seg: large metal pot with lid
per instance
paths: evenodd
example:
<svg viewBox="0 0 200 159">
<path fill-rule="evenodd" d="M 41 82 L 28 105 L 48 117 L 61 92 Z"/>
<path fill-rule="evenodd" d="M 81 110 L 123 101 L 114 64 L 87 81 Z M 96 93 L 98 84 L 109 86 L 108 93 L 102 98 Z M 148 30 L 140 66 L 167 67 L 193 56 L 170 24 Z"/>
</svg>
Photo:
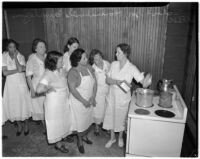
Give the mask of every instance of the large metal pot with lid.
<svg viewBox="0 0 200 159">
<path fill-rule="evenodd" d="M 136 90 L 136 105 L 142 107 L 149 107 L 153 106 L 153 101 L 154 91 L 149 89 L 139 88 L 137 89 Z"/>
</svg>

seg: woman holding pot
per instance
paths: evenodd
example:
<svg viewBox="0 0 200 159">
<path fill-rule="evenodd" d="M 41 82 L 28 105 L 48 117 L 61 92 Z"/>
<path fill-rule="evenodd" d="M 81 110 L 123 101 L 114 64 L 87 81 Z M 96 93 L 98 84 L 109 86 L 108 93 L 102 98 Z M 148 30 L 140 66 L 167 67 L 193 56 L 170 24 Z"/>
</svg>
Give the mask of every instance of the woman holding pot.
<svg viewBox="0 0 200 159">
<path fill-rule="evenodd" d="M 116 53 L 117 61 L 112 62 L 110 70 L 107 76 L 106 81 L 110 86 L 109 92 L 107 98 L 107 108 L 105 114 L 104 122 L 103 124 L 103 128 L 111 131 L 111 137 L 110 139 L 105 146 L 106 148 L 110 148 L 115 141 L 116 143 L 115 132 L 119 132 L 118 146 L 122 147 L 124 146 L 123 137 L 122 139 L 123 132 L 125 128 L 125 122 L 128 111 L 129 103 L 131 99 L 131 94 L 130 90 L 131 86 L 131 82 L 133 78 L 139 83 L 141 83 L 144 87 L 148 87 L 149 76 L 148 74 L 145 78 L 144 75 L 138 69 L 138 68 L 129 61 L 128 58 L 131 52 L 131 49 L 129 45 L 123 43 L 118 45 L 116 49 Z M 126 90 L 126 94 L 120 87 L 121 83 L 126 84 L 129 89 Z"/>
</svg>

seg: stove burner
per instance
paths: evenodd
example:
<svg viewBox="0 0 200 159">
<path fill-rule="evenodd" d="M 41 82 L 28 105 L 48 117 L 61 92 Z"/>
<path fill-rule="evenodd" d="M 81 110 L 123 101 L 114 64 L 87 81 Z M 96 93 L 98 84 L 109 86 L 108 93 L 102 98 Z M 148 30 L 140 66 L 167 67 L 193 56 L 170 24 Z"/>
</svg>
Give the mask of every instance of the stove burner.
<svg viewBox="0 0 200 159">
<path fill-rule="evenodd" d="M 175 114 L 173 112 L 165 110 L 157 110 L 156 109 L 155 114 L 162 117 L 171 118 L 175 116 Z"/>
<path fill-rule="evenodd" d="M 147 110 L 143 109 L 137 109 L 136 108 L 135 113 L 141 115 L 147 115 L 151 113 Z"/>
</svg>

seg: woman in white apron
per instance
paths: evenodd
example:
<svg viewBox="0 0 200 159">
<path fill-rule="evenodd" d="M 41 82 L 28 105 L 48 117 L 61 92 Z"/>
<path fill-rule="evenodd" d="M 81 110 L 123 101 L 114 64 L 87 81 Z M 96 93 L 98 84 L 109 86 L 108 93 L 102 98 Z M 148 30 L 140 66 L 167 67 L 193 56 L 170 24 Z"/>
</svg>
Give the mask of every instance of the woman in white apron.
<svg viewBox="0 0 200 159">
<path fill-rule="evenodd" d="M 87 143 L 88 144 L 92 144 L 92 142 L 87 138 L 88 129 L 91 125 L 93 122 L 93 117 L 92 119 L 93 112 L 93 108 L 96 104 L 95 100 L 97 87 L 96 80 L 94 73 L 91 66 L 87 64 L 87 59 L 85 51 L 82 49 L 76 49 L 72 54 L 70 58 L 72 66 L 72 68 L 69 72 L 68 77 L 68 83 L 70 91 L 70 99 L 73 118 L 73 130 L 78 132 L 77 133 L 78 138 L 77 145 L 80 153 L 84 153 L 85 151 L 83 145 L 83 141 Z"/>
<path fill-rule="evenodd" d="M 27 118 L 31 117 L 31 100 L 26 81 L 25 74 L 25 60 L 23 55 L 22 55 L 17 51 L 18 45 L 14 40 L 8 40 L 7 47 L 7 51 L 3 53 L 2 58 L 2 70 L 5 77 L 6 75 L 6 80 L 4 90 L 2 105 L 3 105 L 3 123 L 9 120 L 12 122 L 17 121 L 17 131 L 16 135 L 18 136 L 22 133 L 23 127 L 21 121 L 25 121 L 24 130 L 24 134 L 27 135 L 29 134 L 28 122 Z"/>
<path fill-rule="evenodd" d="M 42 121 L 44 126 L 44 102 L 45 96 L 43 95 L 38 95 L 36 92 L 36 88 L 45 70 L 44 66 L 44 62 L 46 55 L 46 42 L 40 39 L 36 39 L 33 41 L 32 48 L 33 54 L 30 55 L 28 61 L 27 60 L 26 71 L 27 80 L 30 90 L 31 94 L 32 110 L 32 119 L 35 121 Z"/>
<path fill-rule="evenodd" d="M 106 106 L 106 102 L 105 102 L 107 94 L 108 94 L 109 86 L 106 82 L 106 75 L 108 72 L 110 68 L 110 64 L 108 61 L 104 60 L 103 61 L 103 57 L 102 52 L 96 49 L 93 49 L 90 54 L 90 58 L 89 59 L 90 63 L 95 71 L 95 75 L 97 80 L 97 84 L 96 103 L 96 107 L 94 107 L 93 113 L 93 117 L 95 124 L 95 129 L 94 133 L 97 137 L 99 134 L 99 125 L 103 122 L 105 111 Z"/>
<path fill-rule="evenodd" d="M 65 144 L 61 140 L 71 133 L 71 113 L 69 105 L 69 92 L 66 77 L 66 75 L 62 68 L 62 63 L 63 57 L 61 53 L 54 51 L 50 51 L 52 52 L 48 52 L 48 54 L 45 60 L 45 66 L 46 70 L 37 87 L 37 93 L 41 94 L 42 93 L 48 93 L 46 94 L 45 105 L 45 119 L 47 131 L 47 135 L 48 143 L 51 144 L 55 143 L 55 148 L 59 150 L 64 153 L 67 153 L 68 151 Z"/>
<path fill-rule="evenodd" d="M 117 142 L 116 141 L 115 136 L 115 132 L 119 132 L 118 144 L 119 148 L 124 146 L 123 137 L 122 139 L 123 132 L 125 128 L 125 122 L 127 115 L 128 111 L 129 103 L 131 99 L 131 95 L 130 88 L 127 93 L 124 92 L 118 85 L 119 85 L 123 82 L 124 82 L 130 87 L 131 87 L 131 82 L 133 78 L 138 82 L 139 82 L 144 86 L 142 87 L 146 87 L 149 85 L 148 80 L 149 75 L 144 78 L 144 75 L 128 60 L 128 56 L 130 55 L 131 51 L 130 46 L 126 44 L 119 44 L 116 49 L 116 53 L 117 61 L 114 61 L 111 65 L 111 66 L 110 70 L 106 79 L 106 82 L 111 85 L 110 86 L 109 92 L 107 98 L 107 106 L 104 119 L 103 128 L 107 130 L 111 130 L 111 137 L 110 139 L 105 146 L 107 148 L 111 147 L 113 143 Z"/>
</svg>

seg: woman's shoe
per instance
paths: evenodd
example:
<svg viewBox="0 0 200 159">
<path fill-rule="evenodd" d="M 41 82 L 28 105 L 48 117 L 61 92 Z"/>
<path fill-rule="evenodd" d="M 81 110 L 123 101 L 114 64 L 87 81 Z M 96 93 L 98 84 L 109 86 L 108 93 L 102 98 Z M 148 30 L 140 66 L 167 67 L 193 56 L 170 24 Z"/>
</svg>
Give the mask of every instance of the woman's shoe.
<svg viewBox="0 0 200 159">
<path fill-rule="evenodd" d="M 84 146 L 82 145 L 77 147 L 79 148 L 78 149 L 80 153 L 84 154 L 85 153 Z"/>
<path fill-rule="evenodd" d="M 63 153 L 68 153 L 69 151 L 63 144 L 61 147 L 55 146 L 55 149 L 58 150 Z"/>
<path fill-rule="evenodd" d="M 82 139 L 85 143 L 90 144 L 94 143 L 93 142 L 87 138 L 85 140 L 84 138 Z"/>
<path fill-rule="evenodd" d="M 22 132 L 23 128 L 23 126 L 20 131 L 18 130 L 17 129 L 16 136 L 20 136 Z"/>
<path fill-rule="evenodd" d="M 79 140 L 77 143 L 77 146 L 80 153 L 84 154 L 85 153 L 84 146 L 79 144 Z"/>
<path fill-rule="evenodd" d="M 25 136 L 29 135 L 29 130 L 25 131 L 24 130 L 24 134 Z"/>
<path fill-rule="evenodd" d="M 16 134 L 16 136 L 20 136 L 22 132 L 22 129 L 21 131 L 17 131 Z"/>
<path fill-rule="evenodd" d="M 109 140 L 105 146 L 106 148 L 110 148 L 112 145 L 112 144 L 116 142 L 116 139 L 112 140 Z"/>
</svg>

